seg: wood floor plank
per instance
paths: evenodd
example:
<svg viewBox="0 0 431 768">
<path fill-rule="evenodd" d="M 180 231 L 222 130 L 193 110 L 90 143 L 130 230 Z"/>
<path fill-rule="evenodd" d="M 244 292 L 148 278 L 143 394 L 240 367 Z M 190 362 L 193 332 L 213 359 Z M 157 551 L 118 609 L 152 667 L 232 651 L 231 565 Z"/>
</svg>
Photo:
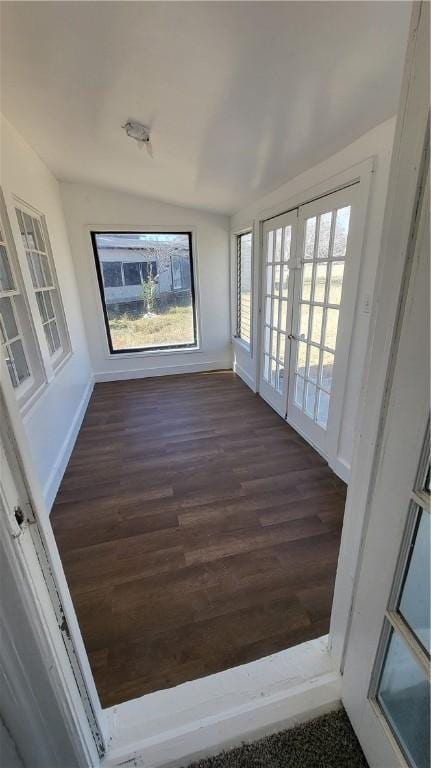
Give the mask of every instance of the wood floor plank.
<svg viewBox="0 0 431 768">
<path fill-rule="evenodd" d="M 231 371 L 97 384 L 56 499 L 51 520 L 102 705 L 108 706 L 247 662 L 328 632 L 346 489 L 319 454 Z"/>
</svg>

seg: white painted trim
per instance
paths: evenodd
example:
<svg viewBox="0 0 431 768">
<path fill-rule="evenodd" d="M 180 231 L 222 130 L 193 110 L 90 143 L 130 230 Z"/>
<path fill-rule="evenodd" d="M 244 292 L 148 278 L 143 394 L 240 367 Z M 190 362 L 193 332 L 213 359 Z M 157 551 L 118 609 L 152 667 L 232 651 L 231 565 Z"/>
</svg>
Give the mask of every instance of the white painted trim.
<svg viewBox="0 0 431 768">
<path fill-rule="evenodd" d="M 2 452 L 0 483 L 0 537 L 10 558 L 16 585 L 32 627 L 33 638 L 40 649 L 41 660 L 44 665 L 56 699 L 56 707 L 60 712 L 76 753 L 77 766 L 99 766 L 99 760 L 75 677 L 55 614 L 50 590 L 55 589 L 61 599 L 61 593 L 65 594 L 68 600 L 63 602 L 64 612 L 75 647 L 76 654 L 83 670 L 83 678 L 87 686 L 100 732 L 106 737 L 105 720 L 101 709 L 63 572 L 60 580 L 55 559 L 50 559 L 52 581 L 48 584 L 43 575 L 40 561 L 32 536 L 33 525 L 37 525 L 41 539 L 51 558 L 58 555 L 44 505 L 44 501 L 32 470 L 27 474 L 24 462 L 28 462 L 28 451 L 23 455 L 18 445 L 11 436 L 18 413 L 14 401 L 11 413 L 0 391 L 0 445 Z M 19 528 L 14 518 L 14 507 L 18 503 L 24 511 L 30 508 L 32 512 L 24 512 L 31 519 L 34 513 L 44 512 L 43 519 L 37 515 L 36 520 Z M 47 691 L 43 688 L 36 693 L 42 702 L 48 702 Z M 49 723 L 49 711 L 44 710 L 45 719 Z M 22 425 L 18 425 L 18 432 L 22 433 Z"/>
<path fill-rule="evenodd" d="M 230 286 L 230 324 L 232 345 L 237 344 L 252 360 L 256 347 L 254 333 L 254 325 L 253 321 L 255 301 L 254 286 L 255 253 L 253 220 L 248 226 L 237 229 L 231 229 L 229 240 L 229 264 Z M 250 335 L 250 342 L 248 343 L 236 336 L 237 304 L 237 240 L 238 236 L 250 233 L 252 236 L 251 259 L 251 301 L 250 314 L 251 318 Z"/>
<path fill-rule="evenodd" d="M 279 203 L 274 206 L 261 210 L 256 218 L 262 223 L 267 220 L 305 205 L 319 197 L 328 195 L 337 192 L 350 185 L 356 182 L 361 182 L 366 175 L 373 172 L 375 161 L 375 157 L 371 156 L 327 178 L 316 184 L 306 188 L 292 196 L 284 203 Z"/>
<path fill-rule="evenodd" d="M 84 240 L 86 244 L 89 262 L 92 266 L 90 284 L 93 295 L 93 303 L 100 339 L 102 340 L 105 359 L 112 361 L 122 357 L 147 357 L 163 354 L 181 354 L 185 352 L 192 352 L 197 353 L 201 351 L 203 346 L 200 301 L 198 226 L 194 225 L 186 226 L 148 225 L 109 225 L 83 224 Z M 109 347 L 101 296 L 95 262 L 91 236 L 91 232 L 111 232 L 115 233 L 130 232 L 159 232 L 163 233 L 178 232 L 191 233 L 195 312 L 196 318 L 196 346 L 192 348 L 182 348 L 166 350 L 140 350 L 135 353 L 122 353 L 112 354 Z M 136 378 L 131 371 L 131 378 Z"/>
<path fill-rule="evenodd" d="M 43 492 L 48 510 L 51 510 L 56 495 L 68 463 L 90 400 L 94 385 L 94 376 L 91 376 L 82 397 L 72 422 L 65 437 L 61 448 L 47 480 L 43 488 Z"/>
<path fill-rule="evenodd" d="M 235 361 L 234 361 L 233 365 L 233 369 L 236 374 L 248 385 L 251 390 L 255 393 L 257 392 L 256 384 L 251 375 Z"/>
<path fill-rule="evenodd" d="M 226 359 L 226 360 L 167 366 L 150 368 L 129 370 L 111 371 L 100 372 L 95 374 L 95 382 L 103 382 L 132 379 L 172 375 L 187 373 L 210 372 L 220 370 L 232 370 L 232 359 Z"/>
<path fill-rule="evenodd" d="M 331 653 L 335 664 L 342 670 L 350 626 L 352 610 L 362 556 L 362 551 L 368 520 L 370 499 L 375 479 L 375 467 L 380 450 L 390 367 L 398 313 L 404 285 L 403 280 L 414 209 L 417 199 L 418 176 L 420 171 L 429 115 L 429 49 L 428 26 L 422 17 L 429 14 L 429 3 L 414 3 L 391 165 L 381 247 L 371 316 L 367 358 L 365 362 L 357 422 L 358 426 L 345 512 L 339 560 L 331 618 L 330 639 Z M 418 30 L 420 26 L 422 38 L 418 44 Z"/>
<path fill-rule="evenodd" d="M 109 749 L 103 763 L 104 768 L 113 768 L 129 761 L 135 766 L 150 768 L 176 768 L 231 747 L 262 737 L 338 708 L 340 704 L 341 677 L 333 672 L 325 636 L 253 662 L 170 689 L 160 691 L 106 710 L 111 740 Z"/>
</svg>

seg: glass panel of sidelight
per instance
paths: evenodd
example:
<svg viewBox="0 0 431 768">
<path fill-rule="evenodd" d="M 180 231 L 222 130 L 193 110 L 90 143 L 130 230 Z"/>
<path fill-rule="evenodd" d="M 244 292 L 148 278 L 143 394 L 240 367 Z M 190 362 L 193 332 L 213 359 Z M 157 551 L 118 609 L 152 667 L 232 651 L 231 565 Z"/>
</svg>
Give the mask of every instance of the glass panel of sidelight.
<svg viewBox="0 0 431 768">
<path fill-rule="evenodd" d="M 317 384 L 318 377 L 319 361 L 320 353 L 320 349 L 310 344 L 309 353 L 307 373 L 307 378 L 313 382 Z"/>
<path fill-rule="evenodd" d="M 274 260 L 276 262 L 281 260 L 281 256 L 282 234 L 282 228 L 280 228 L 276 230 L 275 237 Z"/>
<path fill-rule="evenodd" d="M 331 272 L 329 290 L 328 299 L 328 303 L 338 305 L 341 303 L 342 288 L 344 271 L 344 262 L 333 262 L 331 265 Z"/>
<path fill-rule="evenodd" d="M 322 214 L 320 217 L 319 232 L 318 250 L 317 255 L 319 259 L 325 259 L 329 258 L 330 235 L 331 231 L 332 212 Z"/>
<path fill-rule="evenodd" d="M 273 359 L 270 359 L 270 379 L 271 383 L 275 389 L 277 386 L 277 378 L 278 378 L 277 374 L 278 370 L 277 361 Z"/>
<path fill-rule="evenodd" d="M 330 392 L 332 385 L 333 372 L 334 362 L 334 354 L 330 352 L 324 351 L 322 358 L 322 363 L 320 385 L 328 392 Z"/>
<path fill-rule="evenodd" d="M 281 295 L 283 298 L 287 298 L 288 294 L 289 266 L 285 265 L 284 264 L 282 273 L 281 290 Z"/>
<path fill-rule="evenodd" d="M 390 641 L 387 649 L 377 695 L 377 699 L 396 737 L 409 759 L 409 763 L 416 768 L 429 768 L 430 762 L 430 741 L 429 734 L 430 712 L 430 684 L 424 671 L 398 633 L 392 631 Z"/>
<path fill-rule="evenodd" d="M 266 302 L 265 307 L 265 323 L 268 325 L 272 324 L 271 323 L 271 299 L 270 297 L 266 297 L 265 302 Z"/>
<path fill-rule="evenodd" d="M 314 419 L 314 414 L 316 395 L 316 386 L 310 382 L 307 382 L 306 391 L 305 411 L 307 415 Z"/>
<path fill-rule="evenodd" d="M 272 231 L 268 232 L 267 247 L 267 262 L 270 263 L 273 261 L 273 251 L 274 237 L 274 233 L 275 232 Z"/>
<path fill-rule="evenodd" d="M 307 344 L 300 341 L 298 344 L 297 360 L 296 371 L 305 377 L 306 358 L 307 352 Z"/>
<path fill-rule="evenodd" d="M 314 251 L 316 228 L 316 217 L 312 217 L 306 221 L 305 241 L 304 256 L 305 259 L 314 259 Z"/>
<path fill-rule="evenodd" d="M 279 360 L 282 364 L 284 363 L 285 351 L 285 340 L 286 338 L 284 333 L 280 333 L 279 336 L 279 347 L 278 356 Z"/>
<path fill-rule="evenodd" d="M 306 340 L 308 337 L 310 305 L 306 304 L 300 304 L 300 311 L 299 332 L 300 336 L 304 336 Z"/>
<path fill-rule="evenodd" d="M 268 295 L 272 293 L 272 273 L 273 269 L 272 265 L 268 265 L 266 268 L 266 292 Z"/>
<path fill-rule="evenodd" d="M 273 292 L 275 295 L 279 295 L 280 291 L 281 275 L 281 266 L 277 264 L 274 268 L 274 283 Z"/>
<path fill-rule="evenodd" d="M 328 394 L 322 390 L 319 390 L 319 396 L 317 416 L 317 421 L 320 426 L 326 429 L 327 425 L 329 408 L 329 403 L 330 399 Z"/>
<path fill-rule="evenodd" d="M 264 335 L 264 352 L 267 353 L 269 352 L 270 340 L 270 328 L 267 326 L 265 326 Z"/>
<path fill-rule="evenodd" d="M 322 326 L 323 318 L 323 308 L 318 306 L 314 306 L 313 309 L 312 319 L 311 334 L 311 340 L 317 344 L 321 343 Z"/>
<path fill-rule="evenodd" d="M 314 301 L 323 303 L 325 298 L 326 281 L 327 273 L 327 263 L 317 264 L 316 269 L 314 291 Z"/>
<path fill-rule="evenodd" d="M 290 225 L 285 228 L 284 247 L 283 257 L 283 261 L 288 261 L 290 257 L 291 247 L 291 239 L 292 229 Z"/>
<path fill-rule="evenodd" d="M 422 645 L 430 655 L 430 561 L 431 535 L 430 514 L 424 510 L 419 513 L 419 517 L 416 529 L 409 562 L 399 604 L 399 611 Z"/>
<path fill-rule="evenodd" d="M 301 297 L 303 301 L 310 301 L 311 296 L 312 274 L 313 267 L 312 264 L 303 264 L 302 281 L 302 290 Z"/>
<path fill-rule="evenodd" d="M 273 330 L 272 334 L 271 349 L 271 354 L 275 359 L 277 356 L 277 352 L 278 334 L 277 332 Z"/>
<path fill-rule="evenodd" d="M 5 245 L 0 245 L 0 291 L 7 291 L 14 290 L 15 286 L 13 281 L 12 272 L 10 266 L 6 249 Z"/>
<path fill-rule="evenodd" d="M 346 254 L 346 249 L 349 229 L 350 213 L 351 208 L 348 206 L 338 210 L 336 214 L 336 219 L 333 250 L 332 257 L 334 259 L 343 259 Z"/>
<path fill-rule="evenodd" d="M 279 308 L 279 300 L 277 299 L 273 299 L 272 304 L 272 324 L 273 326 L 278 328 L 279 316 L 278 318 Z"/>
<path fill-rule="evenodd" d="M 281 302 L 280 323 L 280 327 L 282 330 L 286 330 L 287 320 L 287 300 L 282 300 Z"/>
<path fill-rule="evenodd" d="M 328 308 L 326 311 L 326 317 L 325 340 L 324 345 L 329 348 L 335 350 L 336 344 L 338 326 L 339 310 L 335 309 Z"/>
<path fill-rule="evenodd" d="M 295 403 L 302 411 L 303 407 L 304 391 L 305 383 L 304 379 L 300 376 L 296 374 L 295 377 Z"/>
</svg>

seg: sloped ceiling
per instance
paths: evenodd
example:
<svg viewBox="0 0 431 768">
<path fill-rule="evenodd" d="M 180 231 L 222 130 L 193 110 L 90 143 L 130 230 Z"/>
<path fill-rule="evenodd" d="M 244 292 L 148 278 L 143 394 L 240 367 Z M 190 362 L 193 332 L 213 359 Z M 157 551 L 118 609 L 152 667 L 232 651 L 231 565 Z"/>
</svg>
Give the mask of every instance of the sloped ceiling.
<svg viewBox="0 0 431 768">
<path fill-rule="evenodd" d="M 1 106 L 6 117 L 26 138 L 59 179 L 95 183 L 171 202 L 228 213 L 232 212 L 329 156 L 396 112 L 409 24 L 410 2 L 70 2 L 1 2 L 2 31 Z M 121 127 L 131 117 L 151 126 L 153 159 L 126 136 Z"/>
</svg>

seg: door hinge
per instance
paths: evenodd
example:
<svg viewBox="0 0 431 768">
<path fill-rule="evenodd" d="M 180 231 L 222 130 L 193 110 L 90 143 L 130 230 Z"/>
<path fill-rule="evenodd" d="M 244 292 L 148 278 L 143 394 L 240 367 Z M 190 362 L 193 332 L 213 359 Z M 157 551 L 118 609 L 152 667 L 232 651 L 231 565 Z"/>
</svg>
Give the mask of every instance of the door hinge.
<svg viewBox="0 0 431 768">
<path fill-rule="evenodd" d="M 66 618 L 63 613 L 62 623 L 59 626 L 60 631 L 65 633 L 69 639 L 71 638 L 70 633 L 70 632 Z"/>
<path fill-rule="evenodd" d="M 19 527 L 21 528 L 25 520 L 24 514 L 20 506 L 15 506 L 14 511 L 15 519 Z"/>
</svg>

